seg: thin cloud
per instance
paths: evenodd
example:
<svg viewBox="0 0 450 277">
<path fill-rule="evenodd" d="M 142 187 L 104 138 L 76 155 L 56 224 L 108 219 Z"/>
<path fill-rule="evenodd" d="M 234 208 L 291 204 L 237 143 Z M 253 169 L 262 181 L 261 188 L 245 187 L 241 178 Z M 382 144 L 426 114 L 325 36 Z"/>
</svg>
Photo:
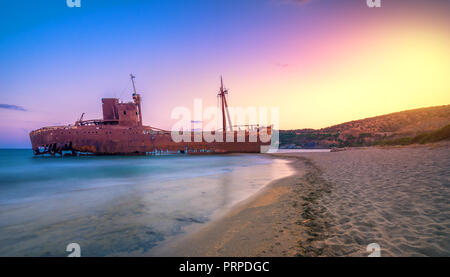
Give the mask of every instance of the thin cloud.
<svg viewBox="0 0 450 277">
<path fill-rule="evenodd" d="M 20 106 L 8 104 L 0 104 L 0 108 L 3 109 L 15 110 L 20 111 L 27 111 L 26 109 Z"/>
</svg>

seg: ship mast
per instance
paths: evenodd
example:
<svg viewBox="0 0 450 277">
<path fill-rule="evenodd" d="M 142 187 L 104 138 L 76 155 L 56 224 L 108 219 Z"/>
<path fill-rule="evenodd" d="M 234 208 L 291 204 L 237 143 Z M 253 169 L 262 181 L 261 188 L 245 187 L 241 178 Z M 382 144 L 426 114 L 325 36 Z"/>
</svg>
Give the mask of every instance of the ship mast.
<svg viewBox="0 0 450 277">
<path fill-rule="evenodd" d="M 228 122 L 230 130 L 231 131 L 233 131 L 233 127 L 231 122 L 231 118 L 230 117 L 227 103 L 226 98 L 226 94 L 228 94 L 228 90 L 225 88 L 224 88 L 222 75 L 221 77 L 221 83 L 220 90 L 218 96 L 219 96 L 221 100 L 222 116 L 223 131 L 226 132 L 227 128 L 227 120 L 228 118 Z"/>
<path fill-rule="evenodd" d="M 134 92 L 136 95 L 136 90 L 134 80 L 136 77 L 132 74 L 130 74 L 130 76 L 132 83 Z"/>
<path fill-rule="evenodd" d="M 132 83 L 134 92 L 132 96 L 133 96 L 133 99 L 138 108 L 139 118 L 139 123 L 142 127 L 143 124 L 142 121 L 141 104 L 141 99 L 140 94 L 137 94 L 135 85 L 134 80 L 136 77 L 132 74 L 130 74 L 130 76 Z"/>
</svg>

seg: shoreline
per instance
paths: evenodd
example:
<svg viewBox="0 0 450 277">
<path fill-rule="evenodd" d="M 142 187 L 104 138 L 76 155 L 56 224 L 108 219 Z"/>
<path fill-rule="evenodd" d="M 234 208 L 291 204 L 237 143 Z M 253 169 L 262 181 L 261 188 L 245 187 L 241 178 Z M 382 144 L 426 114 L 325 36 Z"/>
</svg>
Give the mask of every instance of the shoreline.
<svg viewBox="0 0 450 277">
<path fill-rule="evenodd" d="M 290 160 L 290 166 L 295 171 L 293 175 L 272 181 L 256 194 L 238 204 L 222 217 L 208 223 L 189 235 L 155 252 L 153 256 L 199 257 L 229 256 L 233 257 L 308 256 L 367 256 L 366 246 L 372 243 L 380 243 L 382 256 L 444 256 L 449 254 L 450 230 L 445 226 L 450 226 L 450 217 L 446 211 L 450 189 L 446 183 L 449 177 L 444 169 L 449 167 L 450 153 L 449 142 L 439 144 L 417 145 L 394 147 L 370 147 L 346 149 L 342 151 L 322 153 L 284 153 L 264 154 L 270 157 Z"/>
<path fill-rule="evenodd" d="M 269 154 L 268 157 L 285 159 L 290 161 L 289 165 L 295 173 L 290 176 L 274 180 L 255 194 L 235 205 L 229 212 L 199 228 L 186 237 L 176 240 L 153 252 L 151 256 L 173 256 L 184 257 L 217 256 L 298 256 L 301 252 L 298 246 L 298 238 L 309 238 L 308 232 L 297 219 L 298 207 L 309 205 L 301 199 L 296 199 L 299 192 L 299 184 L 304 184 L 306 176 L 311 176 L 307 171 L 311 165 L 308 160 L 301 158 L 275 154 Z M 316 189 L 312 189 L 311 193 L 315 194 Z M 302 188 L 302 192 L 307 191 Z"/>
</svg>

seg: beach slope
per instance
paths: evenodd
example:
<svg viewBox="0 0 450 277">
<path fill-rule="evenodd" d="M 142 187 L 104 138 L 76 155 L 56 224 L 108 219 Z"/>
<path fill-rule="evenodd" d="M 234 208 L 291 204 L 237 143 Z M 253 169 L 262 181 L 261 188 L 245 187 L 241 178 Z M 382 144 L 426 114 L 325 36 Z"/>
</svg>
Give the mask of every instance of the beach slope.
<svg viewBox="0 0 450 277">
<path fill-rule="evenodd" d="M 448 200 L 450 196 L 450 148 L 448 144 L 382 148 L 376 147 L 351 149 L 346 151 L 323 153 L 276 154 L 277 158 L 282 157 L 292 161 L 291 165 L 296 171 L 295 175 L 274 181 L 256 195 L 238 205 L 227 215 L 208 224 L 203 228 L 180 241 L 174 243 L 158 254 L 162 256 L 363 256 L 368 256 L 367 246 L 373 242 L 381 246 L 381 256 L 450 256 L 450 213 Z"/>
</svg>

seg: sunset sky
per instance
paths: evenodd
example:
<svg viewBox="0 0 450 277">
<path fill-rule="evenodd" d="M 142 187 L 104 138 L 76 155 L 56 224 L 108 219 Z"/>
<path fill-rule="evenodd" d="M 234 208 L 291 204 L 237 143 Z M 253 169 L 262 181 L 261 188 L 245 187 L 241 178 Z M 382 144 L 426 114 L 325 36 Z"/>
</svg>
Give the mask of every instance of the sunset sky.
<svg viewBox="0 0 450 277">
<path fill-rule="evenodd" d="M 280 107 L 280 129 L 320 128 L 352 120 L 414 108 L 450 104 L 450 1 L 426 0 L 418 1 L 382 0 L 382 8 L 368 8 L 365 0 L 338 1 L 334 0 L 249 0 L 197 1 L 81 0 L 82 8 L 68 8 L 65 0 L 37 1 L 2 1 L 0 15 L 0 147 L 30 147 L 28 132 L 47 125 L 72 124 L 85 112 L 85 118 L 101 118 L 101 97 L 118 97 L 125 101 L 131 101 L 130 73 L 137 75 L 136 84 L 143 97 L 144 124 L 169 129 L 174 122 L 170 119 L 171 111 L 178 106 L 193 107 L 193 98 L 201 98 L 205 105 L 216 105 L 216 97 L 221 73 L 230 92 L 229 104 L 233 106 L 257 106 Z"/>
</svg>

